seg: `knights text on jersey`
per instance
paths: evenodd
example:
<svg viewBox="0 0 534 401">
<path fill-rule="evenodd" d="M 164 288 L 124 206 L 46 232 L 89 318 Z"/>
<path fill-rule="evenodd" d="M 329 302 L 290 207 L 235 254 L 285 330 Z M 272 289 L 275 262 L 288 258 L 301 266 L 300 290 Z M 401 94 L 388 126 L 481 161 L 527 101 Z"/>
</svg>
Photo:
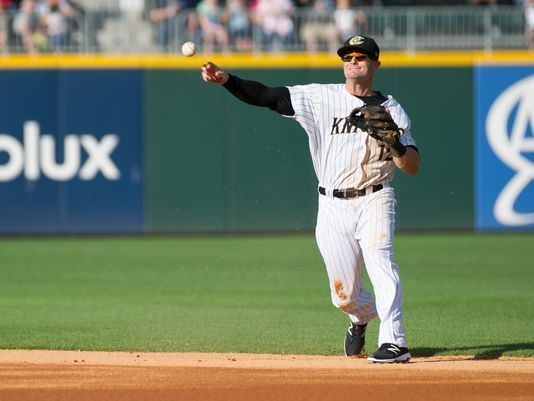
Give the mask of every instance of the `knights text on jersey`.
<svg viewBox="0 0 534 401">
<path fill-rule="evenodd" d="M 365 188 L 371 185 L 388 182 L 393 179 L 395 167 L 389 150 L 367 134 L 348 123 L 347 117 L 353 109 L 364 104 L 359 98 L 350 94 L 346 89 L 344 84 L 310 84 L 298 86 L 288 87 L 295 115 L 290 117 L 298 121 L 308 134 L 310 151 L 315 171 L 320 185 L 328 189 Z M 411 125 L 410 120 L 400 104 L 391 96 L 387 96 L 388 100 L 382 104 L 390 113 L 396 124 L 404 130 L 399 141 L 406 146 L 417 146 L 411 135 Z"/>
</svg>

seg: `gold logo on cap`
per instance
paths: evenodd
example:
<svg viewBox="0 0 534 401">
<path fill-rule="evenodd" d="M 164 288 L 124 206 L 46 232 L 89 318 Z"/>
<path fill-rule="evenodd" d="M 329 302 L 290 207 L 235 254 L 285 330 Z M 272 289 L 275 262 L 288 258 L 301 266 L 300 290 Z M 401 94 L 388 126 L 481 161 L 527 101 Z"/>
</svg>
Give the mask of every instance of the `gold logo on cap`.
<svg viewBox="0 0 534 401">
<path fill-rule="evenodd" d="M 358 45 L 363 43 L 364 41 L 364 37 L 360 36 L 355 36 L 349 39 L 349 45 Z"/>
</svg>

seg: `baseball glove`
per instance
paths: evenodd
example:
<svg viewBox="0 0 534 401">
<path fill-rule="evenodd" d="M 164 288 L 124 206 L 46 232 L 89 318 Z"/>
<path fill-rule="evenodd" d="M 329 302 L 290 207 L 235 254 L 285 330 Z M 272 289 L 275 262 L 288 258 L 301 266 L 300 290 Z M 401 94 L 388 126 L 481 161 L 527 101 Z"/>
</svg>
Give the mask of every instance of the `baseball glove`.
<svg viewBox="0 0 534 401">
<path fill-rule="evenodd" d="M 388 146 L 394 157 L 400 157 L 406 152 L 406 148 L 400 143 L 400 136 L 402 131 L 393 120 L 391 116 L 383 106 L 379 105 L 363 105 L 365 106 L 355 108 L 348 117 L 348 121 L 353 125 L 362 130 L 379 142 Z"/>
</svg>

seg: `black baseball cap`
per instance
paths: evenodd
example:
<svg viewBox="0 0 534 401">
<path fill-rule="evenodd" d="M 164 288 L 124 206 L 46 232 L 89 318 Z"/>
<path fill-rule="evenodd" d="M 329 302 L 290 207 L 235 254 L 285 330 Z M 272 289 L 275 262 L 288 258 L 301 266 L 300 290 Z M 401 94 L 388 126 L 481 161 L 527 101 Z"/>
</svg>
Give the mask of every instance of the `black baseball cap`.
<svg viewBox="0 0 534 401">
<path fill-rule="evenodd" d="M 337 54 L 341 57 L 346 54 L 354 52 L 362 53 L 368 55 L 371 59 L 378 60 L 379 56 L 380 50 L 374 39 L 365 36 L 357 35 L 348 38 L 344 43 L 342 47 L 338 49 Z"/>
</svg>

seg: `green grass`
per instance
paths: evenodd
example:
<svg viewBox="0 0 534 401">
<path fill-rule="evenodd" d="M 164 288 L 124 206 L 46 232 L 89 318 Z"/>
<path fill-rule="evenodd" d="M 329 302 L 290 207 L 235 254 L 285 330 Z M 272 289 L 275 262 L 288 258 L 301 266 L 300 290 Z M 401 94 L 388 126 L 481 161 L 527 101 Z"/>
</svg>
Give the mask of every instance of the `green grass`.
<svg viewBox="0 0 534 401">
<path fill-rule="evenodd" d="M 51 238 L 0 239 L 0 348 L 166 351 L 197 351 L 320 354 L 340 355 L 348 319 L 331 305 L 326 273 L 312 236 L 192 237 Z M 397 235 L 395 249 L 403 280 L 405 324 L 412 353 L 416 355 L 473 355 L 490 358 L 502 355 L 534 356 L 534 235 L 488 235 L 460 234 L 408 235 Z M 376 345 L 378 321 L 373 321 L 368 329 L 368 350 L 373 351 Z"/>
</svg>

